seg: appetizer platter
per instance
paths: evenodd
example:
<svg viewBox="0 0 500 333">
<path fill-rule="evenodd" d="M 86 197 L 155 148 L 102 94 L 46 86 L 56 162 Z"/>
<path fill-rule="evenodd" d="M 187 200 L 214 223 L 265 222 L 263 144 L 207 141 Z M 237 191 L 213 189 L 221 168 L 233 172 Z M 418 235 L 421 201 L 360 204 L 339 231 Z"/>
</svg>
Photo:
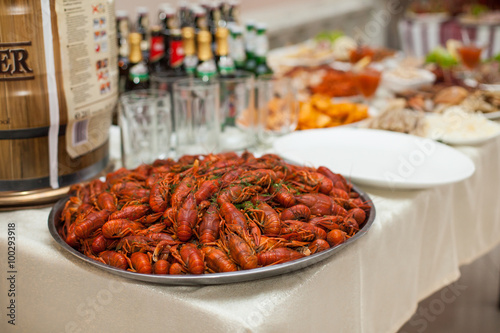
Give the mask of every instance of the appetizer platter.
<svg viewBox="0 0 500 333">
<path fill-rule="evenodd" d="M 500 135 L 500 124 L 489 120 L 480 113 L 469 113 L 464 111 L 459 107 L 450 107 L 441 114 L 427 115 L 426 119 L 427 125 L 427 130 L 426 137 L 449 144 L 456 145 L 476 145 L 484 143 Z"/>
<path fill-rule="evenodd" d="M 500 108 L 500 91 L 477 90 L 455 85 L 451 86 L 435 85 L 422 87 L 417 90 L 411 90 L 398 93 L 395 95 L 406 100 L 406 106 L 409 108 L 422 111 L 440 113 L 450 106 L 460 106 L 466 112 L 479 112 L 489 119 L 497 119 Z"/>
<path fill-rule="evenodd" d="M 298 129 L 303 130 L 308 129 L 332 127 L 353 124 L 360 122 L 376 114 L 375 110 L 367 105 L 363 104 L 346 101 L 342 102 L 335 102 L 331 99 L 321 94 L 314 94 L 309 100 L 300 103 L 300 107 L 298 125 Z"/>
<path fill-rule="evenodd" d="M 483 114 L 479 112 L 470 112 L 459 106 L 449 106 L 445 108 L 439 113 L 431 113 L 408 108 L 404 99 L 396 99 L 389 102 L 385 109 L 379 114 L 364 121 L 359 126 L 363 128 L 379 129 L 415 135 L 421 137 L 425 137 L 445 143 L 455 145 L 475 145 L 484 143 L 500 135 L 500 125 L 490 120 Z"/>
<path fill-rule="evenodd" d="M 283 76 L 291 78 L 294 86 L 298 92 L 298 99 L 304 101 L 314 94 L 319 94 L 327 96 L 331 98 L 341 97 L 356 98 L 359 94 L 354 80 L 354 76 L 351 72 L 336 70 L 327 65 L 313 67 L 297 66 L 284 73 Z"/>
<path fill-rule="evenodd" d="M 324 65 L 329 65 L 337 69 L 344 70 L 349 70 L 352 65 L 364 57 L 370 57 L 373 63 L 382 63 L 388 61 L 400 55 L 397 51 L 383 47 L 379 47 L 363 45 L 351 37 L 346 35 L 342 31 L 334 30 L 332 31 L 325 31 L 318 34 L 313 38 L 297 44 L 279 48 L 270 51 L 268 55 L 268 59 L 271 66 L 276 72 L 299 66 L 304 67 L 314 67 Z"/>
<path fill-rule="evenodd" d="M 240 282 L 289 273 L 321 261 L 353 242 L 367 232 L 375 218 L 375 208 L 368 195 L 326 167 L 304 167 L 288 163 L 276 155 L 264 155 L 258 158 L 247 152 L 240 156 L 233 153 L 198 156 L 183 156 L 177 161 L 160 159 L 151 165 L 142 165 L 134 170 L 120 169 L 108 174 L 105 179 L 72 186 L 68 197 L 58 202 L 50 214 L 48 224 L 52 236 L 65 251 L 108 272 L 132 279 L 171 285 L 198 285 Z"/>
</svg>

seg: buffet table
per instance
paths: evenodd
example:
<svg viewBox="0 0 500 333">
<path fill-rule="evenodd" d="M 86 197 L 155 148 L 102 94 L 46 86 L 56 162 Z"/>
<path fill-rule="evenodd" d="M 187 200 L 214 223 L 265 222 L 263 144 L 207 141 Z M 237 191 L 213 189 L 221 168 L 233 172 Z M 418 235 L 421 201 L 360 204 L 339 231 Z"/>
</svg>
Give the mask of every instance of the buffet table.
<svg viewBox="0 0 500 333">
<path fill-rule="evenodd" d="M 133 331 L 142 332 L 162 330 L 169 332 L 315 332 L 323 331 L 354 332 L 395 332 L 413 315 L 419 301 L 459 278 L 459 266 L 469 263 L 490 250 L 500 242 L 500 171 L 500 137 L 477 147 L 459 147 L 460 151 L 471 157 L 476 166 L 475 175 L 463 182 L 429 189 L 409 191 L 362 187 L 372 198 L 377 210 L 376 220 L 367 235 L 324 261 L 289 275 L 242 283 L 201 287 L 176 287 L 133 281 L 107 273 L 63 251 L 49 234 L 46 222 L 51 208 L 35 209 L 0 213 L 0 254 L 2 286 L 7 287 L 7 237 L 8 225 L 15 224 L 16 241 L 15 326 L 9 325 L 7 288 L 2 288 L 0 307 L 2 311 L 0 332 L 104 332 Z"/>
</svg>

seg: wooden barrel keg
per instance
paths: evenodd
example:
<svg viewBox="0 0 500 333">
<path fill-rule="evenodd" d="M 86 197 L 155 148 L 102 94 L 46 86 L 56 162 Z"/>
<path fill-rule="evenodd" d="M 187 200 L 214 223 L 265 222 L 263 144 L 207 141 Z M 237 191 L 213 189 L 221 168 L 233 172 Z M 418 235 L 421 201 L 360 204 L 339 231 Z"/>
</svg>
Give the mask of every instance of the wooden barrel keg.
<svg viewBox="0 0 500 333">
<path fill-rule="evenodd" d="M 51 0 L 27 0 L 5 1 L 0 2 L 0 193 L 59 188 L 95 177 L 108 165 L 109 152 L 108 143 L 112 111 L 117 99 L 117 78 L 116 35 L 113 0 L 99 2 Z"/>
</svg>

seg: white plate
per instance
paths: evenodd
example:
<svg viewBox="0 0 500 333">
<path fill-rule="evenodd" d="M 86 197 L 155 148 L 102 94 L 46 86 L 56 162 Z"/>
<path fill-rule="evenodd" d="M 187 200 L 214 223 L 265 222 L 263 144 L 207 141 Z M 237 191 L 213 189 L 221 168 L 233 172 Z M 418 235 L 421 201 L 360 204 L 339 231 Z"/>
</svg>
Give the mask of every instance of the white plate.
<svg viewBox="0 0 500 333">
<path fill-rule="evenodd" d="M 292 67 L 299 66 L 309 67 L 313 67 L 325 64 L 331 63 L 334 59 L 333 52 L 329 50 L 325 50 L 325 52 L 319 57 L 297 57 L 297 53 L 304 49 L 313 50 L 317 47 L 314 41 L 309 40 L 302 43 L 284 47 L 274 49 L 268 52 L 267 58 L 269 63 L 273 65 L 280 65 Z"/>
<path fill-rule="evenodd" d="M 491 120 L 500 119 L 500 111 L 494 111 L 496 112 L 484 113 L 483 114 L 486 118 Z"/>
<path fill-rule="evenodd" d="M 500 124 L 497 123 L 490 120 L 486 120 L 487 125 L 493 132 L 487 135 L 476 137 L 465 137 L 456 133 L 441 133 L 439 125 L 436 129 L 434 121 L 435 117 L 441 117 L 441 115 L 428 114 L 426 115 L 428 127 L 427 130 L 427 137 L 431 139 L 437 140 L 447 144 L 454 145 L 477 145 L 482 144 L 500 135 Z M 455 118 L 450 118 L 451 124 L 452 126 L 459 118 L 453 117 Z M 486 129 L 482 128 L 481 133 L 486 133 Z M 439 118 L 437 118 L 438 122 L 439 124 Z"/>
<path fill-rule="evenodd" d="M 393 189 L 417 189 L 458 182 L 471 176 L 475 170 L 474 163 L 464 154 L 450 147 L 432 140 L 389 131 L 345 127 L 314 130 L 298 131 L 279 138 L 274 142 L 273 147 L 276 153 L 289 160 L 298 163 L 317 167 L 323 165 L 335 172 L 343 175 L 354 183 Z"/>
<path fill-rule="evenodd" d="M 447 137 L 445 136 L 439 139 L 438 140 L 444 143 L 452 145 L 479 145 L 484 143 L 498 136 L 500 133 L 496 133 L 496 134 L 490 136 L 478 138 L 467 138 Z"/>
<path fill-rule="evenodd" d="M 402 78 L 396 75 L 390 71 L 383 73 L 382 78 L 381 86 L 387 89 L 395 92 L 399 92 L 407 90 L 415 90 L 423 86 L 431 84 L 436 80 L 436 76 L 430 71 L 423 69 L 415 69 L 419 76 L 414 78 Z"/>
</svg>

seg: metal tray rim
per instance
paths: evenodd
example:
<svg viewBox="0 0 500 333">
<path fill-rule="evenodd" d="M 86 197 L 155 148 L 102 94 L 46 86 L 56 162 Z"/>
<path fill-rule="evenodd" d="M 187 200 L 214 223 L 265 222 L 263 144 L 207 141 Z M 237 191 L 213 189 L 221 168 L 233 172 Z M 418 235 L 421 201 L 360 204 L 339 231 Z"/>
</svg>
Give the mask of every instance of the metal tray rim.
<svg viewBox="0 0 500 333">
<path fill-rule="evenodd" d="M 140 281 L 167 285 L 188 286 L 214 285 L 244 282 L 267 278 L 293 272 L 312 265 L 321 261 L 329 257 L 348 246 L 358 239 L 366 234 L 371 227 L 375 219 L 376 210 L 370 197 L 356 186 L 352 185 L 353 189 L 358 193 L 363 200 L 369 202 L 371 206 L 368 220 L 360 231 L 343 243 L 327 250 L 296 260 L 275 265 L 234 272 L 222 273 L 216 273 L 197 275 L 164 275 L 144 274 L 121 270 L 94 260 L 88 257 L 69 246 L 59 235 L 56 228 L 56 224 L 59 220 L 59 217 L 68 197 L 63 198 L 56 202 L 49 214 L 48 221 L 48 227 L 52 237 L 60 247 L 78 258 L 107 272 L 127 278 Z"/>
</svg>

